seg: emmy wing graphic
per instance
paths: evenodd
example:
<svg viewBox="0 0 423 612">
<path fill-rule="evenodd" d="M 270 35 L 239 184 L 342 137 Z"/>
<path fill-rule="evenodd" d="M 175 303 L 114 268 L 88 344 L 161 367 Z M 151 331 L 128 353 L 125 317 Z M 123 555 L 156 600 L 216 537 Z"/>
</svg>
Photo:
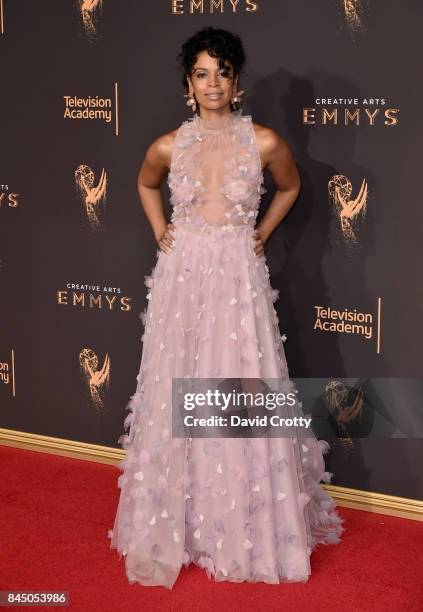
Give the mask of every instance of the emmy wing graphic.
<svg viewBox="0 0 423 612">
<path fill-rule="evenodd" d="M 366 3 L 365 0 L 341 0 L 343 5 L 344 14 L 348 25 L 351 31 L 355 31 L 357 32 L 363 29 L 363 24 L 361 14 Z"/>
<path fill-rule="evenodd" d="M 78 5 L 82 16 L 83 25 L 85 32 L 88 36 L 95 36 L 97 33 L 97 23 L 99 16 L 103 8 L 102 4 L 103 4 L 102 0 L 77 0 Z"/>
<path fill-rule="evenodd" d="M 101 203 L 105 203 L 106 199 L 107 176 L 103 167 L 98 184 L 94 186 L 94 173 L 87 165 L 79 165 L 75 172 L 75 177 L 76 187 L 80 195 L 85 207 L 85 212 L 89 223 L 92 229 L 96 231 L 100 229 L 100 218 L 101 212 L 100 207 Z"/>
<path fill-rule="evenodd" d="M 81 349 L 79 356 L 79 360 L 81 372 L 89 387 L 91 399 L 95 407 L 99 410 L 103 408 L 104 404 L 102 396 L 104 387 L 109 386 L 111 369 L 109 356 L 106 354 L 102 367 L 98 370 L 99 361 L 97 356 L 93 350 L 88 348 Z"/>
<path fill-rule="evenodd" d="M 350 438 L 350 434 L 348 430 L 348 425 L 356 420 L 360 421 L 363 413 L 364 401 L 364 396 L 363 391 L 360 387 L 352 401 L 352 405 L 347 404 L 349 393 L 348 387 L 338 381 L 331 381 L 327 386 L 325 390 L 325 396 L 327 404 L 331 412 L 334 416 L 340 431 L 344 434 L 346 438 Z"/>
<path fill-rule="evenodd" d="M 368 188 L 366 180 L 363 179 L 359 192 L 356 198 L 351 199 L 352 189 L 352 185 L 348 178 L 342 175 L 335 175 L 330 179 L 328 187 L 329 195 L 336 209 L 340 220 L 342 233 L 345 241 L 350 244 L 354 244 L 358 242 L 356 225 L 360 215 L 364 218 L 366 213 L 367 205 Z"/>
</svg>

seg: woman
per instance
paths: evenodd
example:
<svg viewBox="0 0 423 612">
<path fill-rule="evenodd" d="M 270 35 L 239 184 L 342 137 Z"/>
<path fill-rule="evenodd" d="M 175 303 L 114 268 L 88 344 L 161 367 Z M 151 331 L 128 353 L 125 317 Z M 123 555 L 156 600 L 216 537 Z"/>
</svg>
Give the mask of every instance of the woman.
<svg viewBox="0 0 423 612">
<path fill-rule="evenodd" d="M 112 547 L 124 555 L 128 582 L 172 588 L 182 567 L 194 562 L 217 580 L 262 582 L 307 581 L 310 571 L 310 553 L 318 543 L 339 543 L 343 520 L 335 512 L 335 502 L 318 484 L 322 479 L 329 483 L 331 475 L 325 471 L 323 456 L 330 446 L 312 436 L 300 441 L 295 436 L 271 438 L 178 438 L 172 434 L 172 379 L 230 377 L 251 380 L 263 378 L 290 380 L 274 305 L 278 292 L 271 287 L 264 255 L 264 244 L 295 202 L 301 184 L 289 146 L 274 130 L 255 124 L 238 106 L 241 96 L 238 81 L 245 57 L 240 38 L 230 32 L 209 27 L 199 31 L 184 44 L 180 56 L 189 103 L 195 114 L 174 131 L 157 139 L 149 148 L 139 174 L 140 198 L 159 246 L 157 263 L 147 281 L 149 305 L 142 317 L 145 326 L 142 357 L 136 392 L 130 399 L 125 426 L 131 430 L 119 439 L 127 453 L 118 482 L 121 494 L 113 530 L 109 532 Z M 265 166 L 270 172 L 278 188 L 266 215 L 255 229 Z M 166 223 L 159 187 L 167 172 L 173 208 L 170 225 Z"/>
</svg>

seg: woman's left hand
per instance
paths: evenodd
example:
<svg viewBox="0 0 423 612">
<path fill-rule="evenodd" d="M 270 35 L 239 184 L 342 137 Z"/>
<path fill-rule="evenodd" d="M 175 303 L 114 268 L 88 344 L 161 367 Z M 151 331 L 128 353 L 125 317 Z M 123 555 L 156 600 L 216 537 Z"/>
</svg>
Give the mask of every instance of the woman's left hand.
<svg viewBox="0 0 423 612">
<path fill-rule="evenodd" d="M 261 237 L 258 231 L 259 230 L 255 230 L 253 234 L 253 240 L 255 241 L 254 248 L 255 254 L 258 256 L 262 256 L 264 253 L 264 242 Z"/>
</svg>

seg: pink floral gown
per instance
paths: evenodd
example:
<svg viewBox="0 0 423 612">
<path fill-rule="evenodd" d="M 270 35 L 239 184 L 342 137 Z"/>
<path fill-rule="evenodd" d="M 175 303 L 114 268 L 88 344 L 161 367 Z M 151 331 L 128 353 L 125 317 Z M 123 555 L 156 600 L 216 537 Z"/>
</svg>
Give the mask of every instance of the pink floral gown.
<svg viewBox="0 0 423 612">
<path fill-rule="evenodd" d="M 263 188 L 263 174 L 251 116 L 235 111 L 210 124 L 198 115 L 182 123 L 176 134 L 168 182 L 171 192 L 175 241 L 170 254 L 158 250 L 156 265 L 146 279 L 148 307 L 141 315 L 144 326 L 142 357 L 136 390 L 129 400 L 125 431 L 118 441 L 126 451 L 118 481 L 120 497 L 113 529 L 109 529 L 110 546 L 124 556 L 128 582 L 172 588 L 182 567 L 193 563 L 205 569 L 210 580 L 278 583 L 292 581 L 306 582 L 311 572 L 310 555 L 317 544 L 337 544 L 344 529 L 334 501 L 318 483 L 331 481 L 332 473 L 326 472 L 323 455 L 329 448 L 328 442 L 317 440 L 311 431 L 311 438 L 172 438 L 172 378 L 252 377 L 289 379 L 288 370 L 275 307 L 279 292 L 271 288 L 265 256 L 256 256 L 252 237 Z"/>
</svg>

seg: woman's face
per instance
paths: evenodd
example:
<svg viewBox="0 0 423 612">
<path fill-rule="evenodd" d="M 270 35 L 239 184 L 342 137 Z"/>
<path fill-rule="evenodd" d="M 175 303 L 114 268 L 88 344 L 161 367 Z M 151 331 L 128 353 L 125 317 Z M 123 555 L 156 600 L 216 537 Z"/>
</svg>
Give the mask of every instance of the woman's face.
<svg viewBox="0 0 423 612">
<path fill-rule="evenodd" d="M 237 80 L 234 76 L 233 67 L 229 62 L 225 62 L 225 67 L 219 68 L 218 63 L 218 59 L 210 56 L 207 51 L 202 51 L 197 55 L 197 59 L 192 69 L 191 78 L 188 76 L 187 78 L 199 106 L 208 109 L 221 109 L 229 105 L 232 96 L 236 94 Z"/>
</svg>

